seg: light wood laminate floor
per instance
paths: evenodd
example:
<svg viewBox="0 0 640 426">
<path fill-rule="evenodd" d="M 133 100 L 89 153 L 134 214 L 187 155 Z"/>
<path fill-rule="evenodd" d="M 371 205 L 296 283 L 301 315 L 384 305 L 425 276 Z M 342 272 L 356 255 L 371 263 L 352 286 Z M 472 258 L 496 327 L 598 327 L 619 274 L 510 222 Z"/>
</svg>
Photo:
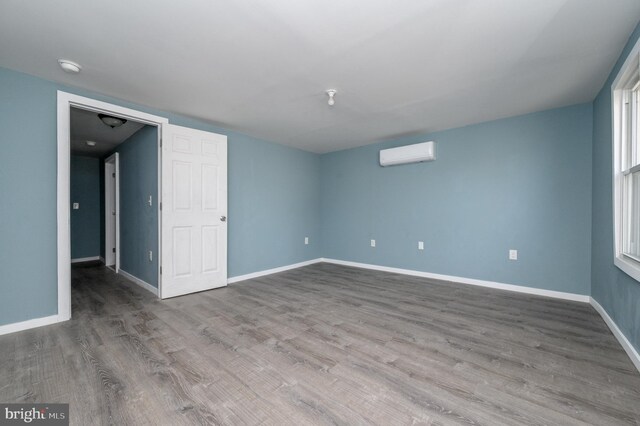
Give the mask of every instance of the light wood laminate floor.
<svg viewBox="0 0 640 426">
<path fill-rule="evenodd" d="M 72 424 L 135 424 L 330 425 L 505 424 L 600 424 L 640 424 L 640 376 L 601 318 L 589 305 L 327 264 L 320 264 L 232 285 L 227 288 L 161 301 L 102 266 L 83 265 L 73 268 L 73 319 L 68 322 L 0 337 L 0 402 L 70 402 Z"/>
</svg>

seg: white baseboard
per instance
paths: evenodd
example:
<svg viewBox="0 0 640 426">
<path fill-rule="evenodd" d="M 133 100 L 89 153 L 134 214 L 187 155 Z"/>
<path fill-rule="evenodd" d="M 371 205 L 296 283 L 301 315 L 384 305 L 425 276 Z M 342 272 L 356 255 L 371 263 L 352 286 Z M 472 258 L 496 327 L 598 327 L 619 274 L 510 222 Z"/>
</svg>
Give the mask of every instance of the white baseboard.
<svg viewBox="0 0 640 426">
<path fill-rule="evenodd" d="M 38 327 L 54 324 L 60 322 L 62 322 L 57 314 L 51 316 L 33 319 L 15 323 L 8 324 L 0 326 L 0 335 L 3 335 L 21 331 Z"/>
<path fill-rule="evenodd" d="M 273 274 L 310 265 L 312 264 L 319 263 L 324 260 L 320 258 L 289 265 L 256 272 L 248 274 L 228 278 L 227 283 L 230 284 L 251 279 Z"/>
<path fill-rule="evenodd" d="M 594 308 L 598 312 L 621 345 L 639 372 L 640 372 L 640 355 L 633 345 L 629 341 L 603 307 L 594 299 L 590 297 L 590 303 Z"/>
<path fill-rule="evenodd" d="M 125 271 L 121 269 L 118 271 L 118 275 L 119 274 L 141 287 L 157 296 L 158 294 L 158 289 L 152 285 Z"/>
<path fill-rule="evenodd" d="M 469 278 L 445 275 L 419 271 L 381 266 L 377 265 L 323 258 L 322 261 L 328 263 L 374 270 L 427 278 L 491 288 L 535 295 L 543 296 L 586 303 L 590 303 L 590 296 L 578 294 L 555 291 L 517 285 L 494 282 Z"/>
<path fill-rule="evenodd" d="M 92 261 L 100 260 L 102 258 L 99 256 L 93 256 L 91 257 L 77 258 L 71 259 L 71 264 L 76 263 Z"/>
</svg>

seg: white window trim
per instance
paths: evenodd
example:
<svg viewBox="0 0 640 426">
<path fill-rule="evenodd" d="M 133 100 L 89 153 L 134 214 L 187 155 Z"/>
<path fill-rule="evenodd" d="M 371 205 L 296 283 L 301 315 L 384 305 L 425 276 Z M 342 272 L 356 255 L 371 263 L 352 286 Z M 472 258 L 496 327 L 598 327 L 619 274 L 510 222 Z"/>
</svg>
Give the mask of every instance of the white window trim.
<svg viewBox="0 0 640 426">
<path fill-rule="evenodd" d="M 623 243 L 624 237 L 622 233 L 623 214 L 622 207 L 622 192 L 624 188 L 623 182 L 624 176 L 622 175 L 623 165 L 622 157 L 621 128 L 622 113 L 621 109 L 623 89 L 619 87 L 627 81 L 634 68 L 637 70 L 640 62 L 640 40 L 638 40 L 620 69 L 611 87 L 612 135 L 613 165 L 612 169 L 613 173 L 613 191 L 614 247 L 614 265 L 636 280 L 640 282 L 640 262 L 634 260 L 623 254 Z"/>
</svg>

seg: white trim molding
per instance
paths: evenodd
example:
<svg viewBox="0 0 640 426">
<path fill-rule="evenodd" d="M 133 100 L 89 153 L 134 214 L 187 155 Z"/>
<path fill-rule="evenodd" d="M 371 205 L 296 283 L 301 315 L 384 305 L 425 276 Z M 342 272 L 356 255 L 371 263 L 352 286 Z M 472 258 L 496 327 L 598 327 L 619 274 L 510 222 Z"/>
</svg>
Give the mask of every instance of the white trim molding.
<svg viewBox="0 0 640 426">
<path fill-rule="evenodd" d="M 118 272 L 120 267 L 120 183 L 119 152 L 116 152 L 104 160 L 104 200 L 105 234 L 104 243 L 105 257 L 110 265 L 115 265 L 115 271 Z M 111 223 L 111 215 L 115 212 L 114 223 Z M 111 183 L 112 176 L 115 176 L 115 180 Z M 115 252 L 111 251 L 115 249 Z"/>
<path fill-rule="evenodd" d="M 445 275 L 419 271 L 354 262 L 323 258 L 323 262 L 366 269 L 381 271 L 426 278 L 491 288 L 528 294 L 586 303 L 590 303 L 590 296 L 586 295 L 548 290 L 531 287 L 509 284 L 495 282 L 462 277 Z"/>
<path fill-rule="evenodd" d="M 43 326 L 49 325 L 64 321 L 66 319 L 61 319 L 58 314 L 46 317 L 39 318 L 8 324 L 0 326 L 0 335 L 4 335 Z"/>
<path fill-rule="evenodd" d="M 62 320 L 69 320 L 71 316 L 71 279 L 70 234 L 70 211 L 69 207 L 70 197 L 70 113 L 71 101 L 69 94 L 58 91 L 57 96 L 57 243 L 58 317 Z"/>
<path fill-rule="evenodd" d="M 264 276 L 286 271 L 306 266 L 313 264 L 320 263 L 325 260 L 321 258 L 311 260 L 289 265 L 256 272 L 238 276 L 228 278 L 226 283 L 230 284 Z"/>
<path fill-rule="evenodd" d="M 92 257 L 76 258 L 71 259 L 71 263 L 77 263 L 93 261 L 101 260 L 102 258 L 99 256 L 90 256 Z"/>
<path fill-rule="evenodd" d="M 633 345 L 629 341 L 606 311 L 595 299 L 591 297 L 590 302 L 594 309 L 598 312 L 613 334 L 619 342 L 627 354 L 638 371 L 640 372 L 640 355 Z"/>
<path fill-rule="evenodd" d="M 158 295 L 158 289 L 152 285 L 137 277 L 121 269 L 119 269 L 117 273 L 125 278 L 146 290 L 152 293 L 156 296 Z"/>
</svg>

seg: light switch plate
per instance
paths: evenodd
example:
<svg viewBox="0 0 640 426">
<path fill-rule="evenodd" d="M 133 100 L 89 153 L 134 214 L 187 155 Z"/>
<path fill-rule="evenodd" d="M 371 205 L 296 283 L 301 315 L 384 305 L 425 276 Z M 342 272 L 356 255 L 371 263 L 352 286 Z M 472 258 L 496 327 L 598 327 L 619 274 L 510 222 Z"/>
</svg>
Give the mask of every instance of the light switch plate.
<svg viewBox="0 0 640 426">
<path fill-rule="evenodd" d="M 73 204 L 73 210 L 78 210 L 79 208 L 79 203 L 75 202 Z"/>
<path fill-rule="evenodd" d="M 376 241 L 375 239 L 371 239 L 370 243 L 371 247 L 376 247 Z"/>
<path fill-rule="evenodd" d="M 418 249 L 420 250 L 424 250 L 424 243 L 423 241 L 419 241 L 418 244 Z"/>
<path fill-rule="evenodd" d="M 514 249 L 510 249 L 509 252 L 509 260 L 517 260 L 518 258 L 518 251 Z"/>
</svg>

